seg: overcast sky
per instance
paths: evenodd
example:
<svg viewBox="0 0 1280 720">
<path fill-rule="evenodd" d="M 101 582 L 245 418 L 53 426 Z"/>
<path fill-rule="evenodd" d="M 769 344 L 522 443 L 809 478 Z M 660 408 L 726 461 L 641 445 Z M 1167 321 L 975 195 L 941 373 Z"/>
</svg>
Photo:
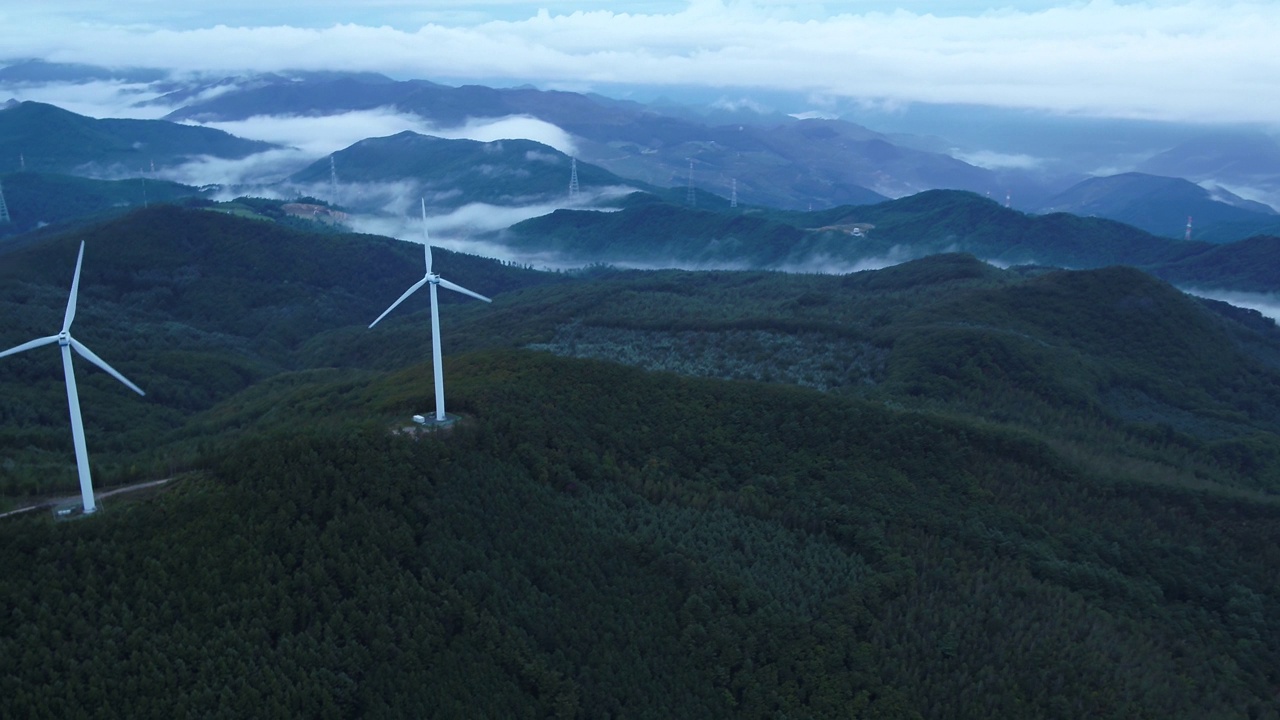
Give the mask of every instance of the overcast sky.
<svg viewBox="0 0 1280 720">
<path fill-rule="evenodd" d="M 1221 0 L 1101 0 L 1066 2 L 1035 0 L 858 0 L 822 3 L 775 0 L 658 0 L 634 2 L 465 2 L 461 0 L 228 0 L 199 4 L 157 0 L 36 0 L 5 3 L 0 11 L 0 54 L 56 61 L 223 72 L 290 69 L 376 70 L 399 78 L 531 82 L 543 87 L 587 90 L 607 86 L 675 85 L 748 92 L 752 88 L 802 90 L 816 109 L 833 99 L 853 99 L 889 106 L 917 101 L 977 103 L 1116 117 L 1275 123 L 1280 116 L 1280 2 Z"/>
</svg>

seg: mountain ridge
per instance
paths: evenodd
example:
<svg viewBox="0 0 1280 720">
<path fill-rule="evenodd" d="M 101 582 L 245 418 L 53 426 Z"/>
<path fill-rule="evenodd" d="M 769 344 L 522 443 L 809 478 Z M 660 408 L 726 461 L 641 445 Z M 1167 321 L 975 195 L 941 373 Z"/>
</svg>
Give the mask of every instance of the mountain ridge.
<svg viewBox="0 0 1280 720">
<path fill-rule="evenodd" d="M 1262 203 L 1246 200 L 1222 189 L 1211 191 L 1181 178 L 1162 177 L 1140 173 L 1126 173 L 1112 176 L 1091 178 L 1071 187 L 1048 200 L 1038 213 L 1066 212 L 1083 216 L 1096 215 L 1120 221 L 1156 235 L 1177 238 L 1183 237 L 1186 231 L 1194 231 L 1196 237 L 1204 237 L 1204 229 L 1220 225 L 1255 226 L 1264 227 L 1280 222 L 1274 209 Z M 1220 242 L 1245 238 L 1214 234 L 1211 228 L 1209 236 Z M 1186 227 L 1193 217 L 1195 227 Z"/>
<path fill-rule="evenodd" d="M 199 155 L 239 159 L 277 146 L 265 142 L 242 139 L 212 128 L 188 126 L 161 120 L 96 119 L 77 114 L 48 104 L 27 101 L 0 111 L 0 155 L 22 160 L 21 169 L 16 161 L 12 169 L 71 174 L 143 176 L 154 166 L 162 168 L 180 165 Z"/>
</svg>

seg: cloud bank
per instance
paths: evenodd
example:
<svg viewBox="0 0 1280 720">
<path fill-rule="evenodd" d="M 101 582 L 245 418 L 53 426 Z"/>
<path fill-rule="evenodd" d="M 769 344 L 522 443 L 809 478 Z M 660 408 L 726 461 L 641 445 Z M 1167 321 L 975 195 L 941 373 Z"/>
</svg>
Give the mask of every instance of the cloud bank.
<svg viewBox="0 0 1280 720">
<path fill-rule="evenodd" d="M 1254 310 L 1274 321 L 1280 322 L 1280 294 L 1249 293 L 1220 290 L 1184 289 L 1188 294 L 1221 301 L 1235 306 Z"/>
<path fill-rule="evenodd" d="M 314 157 L 322 157 L 367 138 L 390 136 L 405 131 L 451 139 L 467 139 L 486 142 L 508 139 L 528 139 L 543 143 L 568 155 L 575 155 L 577 151 L 571 135 L 555 125 L 532 117 L 518 116 L 473 119 L 464 125 L 452 127 L 439 127 L 414 114 L 401 112 L 392 108 L 380 108 L 323 116 L 258 116 L 239 121 L 198 123 L 241 137 L 291 146 Z"/>
<path fill-rule="evenodd" d="M 433 11 L 395 2 L 366 4 L 278 3 L 254 16 L 245 4 L 232 3 L 243 26 L 213 25 L 193 27 L 158 13 L 161 3 L 113 3 L 133 10 L 135 21 L 126 25 L 78 2 L 33 3 L 0 12 L 0 43 L 10 57 L 208 72 L 341 69 L 383 72 L 393 76 L 526 82 L 577 89 L 620 84 L 786 89 L 887 104 L 907 102 L 973 103 L 1119 117 L 1216 122 L 1274 122 L 1280 115 L 1280 54 L 1273 50 L 1280 31 L 1280 3 L 1256 0 L 1094 0 L 1065 3 L 1009 2 L 991 4 L 903 2 L 896 11 L 879 2 L 846 3 L 857 11 L 829 15 L 816 3 L 712 0 L 610 4 L 603 10 L 528 13 L 527 3 L 444 4 Z M 301 25 L 315 16 L 346 19 L 319 28 Z M 379 24 L 378 8 L 399 24 Z"/>
</svg>

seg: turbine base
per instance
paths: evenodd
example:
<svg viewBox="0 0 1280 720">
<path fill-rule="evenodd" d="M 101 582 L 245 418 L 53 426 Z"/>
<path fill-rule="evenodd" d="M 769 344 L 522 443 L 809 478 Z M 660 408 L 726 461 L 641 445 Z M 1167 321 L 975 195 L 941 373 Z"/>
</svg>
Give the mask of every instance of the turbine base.
<svg viewBox="0 0 1280 720">
<path fill-rule="evenodd" d="M 98 505 L 94 510 L 87 513 L 84 511 L 82 502 L 77 498 L 76 500 L 63 502 L 52 506 L 51 511 L 53 518 L 57 521 L 69 521 L 79 519 L 90 516 L 102 508 Z"/>
<path fill-rule="evenodd" d="M 445 419 L 437 421 L 434 414 L 414 415 L 412 419 L 412 425 L 403 426 L 393 431 L 398 434 L 414 435 L 423 433 L 450 429 L 461 420 L 460 416 L 446 412 Z"/>
</svg>

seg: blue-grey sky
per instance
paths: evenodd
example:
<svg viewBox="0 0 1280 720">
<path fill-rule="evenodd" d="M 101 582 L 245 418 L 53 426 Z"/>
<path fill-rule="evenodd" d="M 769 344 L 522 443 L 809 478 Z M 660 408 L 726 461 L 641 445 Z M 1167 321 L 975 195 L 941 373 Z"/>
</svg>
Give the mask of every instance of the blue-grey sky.
<svg viewBox="0 0 1280 720">
<path fill-rule="evenodd" d="M 184 4 L 163 0 L 118 0 L 109 4 L 91 0 L 47 0 L 38 8 L 31 8 L 30 17 L 73 18 L 91 24 L 138 24 L 187 30 L 218 25 L 254 27 L 272 24 L 314 28 L 343 24 L 384 26 L 411 31 L 426 23 L 469 25 L 493 21 L 518 22 L 537 15 L 541 9 L 553 15 L 603 11 L 631 15 L 676 15 L 693 6 L 753 7 L 783 17 L 801 20 L 820 20 L 843 14 L 893 13 L 899 11 L 944 17 L 973 16 L 1001 10 L 1038 11 L 1069 4 L 1055 0 L 848 0 L 841 2 L 821 2 L 801 0 L 770 0 L 702 2 L 686 0 L 642 0 L 624 3 L 607 0 L 556 0 L 548 1 L 502 0 L 476 3 L 464 0 L 331 0 L 254 2 L 249 0 L 227 0 L 217 3 Z M 1135 4 L 1135 0 L 1119 0 L 1118 5 Z M 20 17 L 23 13 L 0 13 Z"/>
<path fill-rule="evenodd" d="M 929 0 L 818 2 L 775 0 L 703 0 L 488 2 L 453 0 L 231 0 L 196 4 L 157 0 L 47 0 L 0 7 L 0 49 L 9 57 L 220 73 L 289 69 L 368 70 L 403 78 L 528 82 L 544 87 L 587 90 L 603 87 L 702 86 L 734 93 L 783 89 L 802 91 L 817 110 L 825 103 L 859 101 L 887 107 L 914 102 L 975 103 L 1114 117 L 1273 123 L 1280 117 L 1280 52 L 1280 4 L 1270 0 L 1003 0 Z"/>
</svg>

